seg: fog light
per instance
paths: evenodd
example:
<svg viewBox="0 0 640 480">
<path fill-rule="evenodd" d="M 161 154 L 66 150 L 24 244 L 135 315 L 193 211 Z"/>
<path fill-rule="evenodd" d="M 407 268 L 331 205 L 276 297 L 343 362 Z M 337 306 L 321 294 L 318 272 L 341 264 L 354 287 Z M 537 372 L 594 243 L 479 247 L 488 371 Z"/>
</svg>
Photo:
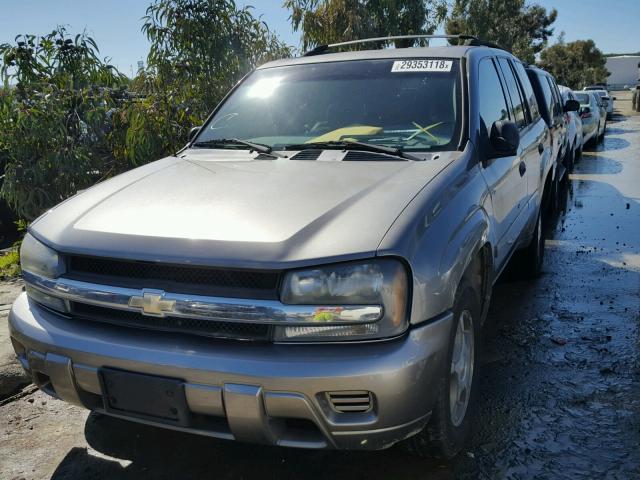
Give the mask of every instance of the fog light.
<svg viewBox="0 0 640 480">
<path fill-rule="evenodd" d="M 65 301 L 59 298 L 54 297 L 35 288 L 28 284 L 26 284 L 25 287 L 26 292 L 29 298 L 42 305 L 49 308 L 62 313 L 67 313 L 68 311 L 67 305 Z"/>
</svg>

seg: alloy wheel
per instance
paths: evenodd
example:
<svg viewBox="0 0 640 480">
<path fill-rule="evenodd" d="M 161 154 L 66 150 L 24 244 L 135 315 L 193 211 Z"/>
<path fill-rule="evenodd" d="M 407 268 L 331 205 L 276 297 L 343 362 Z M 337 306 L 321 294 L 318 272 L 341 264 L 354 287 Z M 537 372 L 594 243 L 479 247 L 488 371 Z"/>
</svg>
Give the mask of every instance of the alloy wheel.
<svg viewBox="0 0 640 480">
<path fill-rule="evenodd" d="M 475 358 L 474 329 L 472 316 L 470 311 L 464 309 L 458 317 L 454 339 L 452 357 L 450 369 L 450 389 L 449 394 L 451 423 L 458 428 L 463 421 L 465 416 L 469 401 L 473 379 Z"/>
</svg>

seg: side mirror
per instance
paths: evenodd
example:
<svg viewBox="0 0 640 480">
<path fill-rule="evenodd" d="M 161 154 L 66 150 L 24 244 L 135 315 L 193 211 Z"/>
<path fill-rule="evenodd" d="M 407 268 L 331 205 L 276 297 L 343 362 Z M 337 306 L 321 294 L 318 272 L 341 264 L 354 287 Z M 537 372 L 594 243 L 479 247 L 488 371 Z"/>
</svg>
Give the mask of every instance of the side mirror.
<svg viewBox="0 0 640 480">
<path fill-rule="evenodd" d="M 503 120 L 493 122 L 490 135 L 490 142 L 493 150 L 492 155 L 494 157 L 503 157 L 516 155 L 520 140 L 520 136 L 518 128 L 514 122 Z"/>
<path fill-rule="evenodd" d="M 567 100 L 564 106 L 564 112 L 578 111 L 580 108 L 580 103 L 576 100 L 572 99 L 568 99 L 570 100 Z"/>
<path fill-rule="evenodd" d="M 196 135 L 197 135 L 201 128 L 201 126 L 196 126 L 191 128 L 188 134 L 188 141 L 191 142 Z"/>
<path fill-rule="evenodd" d="M 617 100 L 617 97 L 613 96 L 615 97 L 611 97 L 613 101 L 614 100 Z"/>
</svg>

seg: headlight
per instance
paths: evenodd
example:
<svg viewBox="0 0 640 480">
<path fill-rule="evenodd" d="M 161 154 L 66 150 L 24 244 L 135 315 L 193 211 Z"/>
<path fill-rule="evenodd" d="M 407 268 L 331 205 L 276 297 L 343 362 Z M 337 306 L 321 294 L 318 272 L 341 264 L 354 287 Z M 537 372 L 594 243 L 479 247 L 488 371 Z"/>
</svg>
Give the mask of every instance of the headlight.
<svg viewBox="0 0 640 480">
<path fill-rule="evenodd" d="M 26 234 L 22 242 L 20 253 L 21 268 L 26 271 L 32 273 L 49 278 L 56 278 L 63 274 L 65 270 L 65 266 L 63 261 L 57 253 L 37 240 L 31 234 Z"/>
<path fill-rule="evenodd" d="M 315 268 L 288 272 L 284 280 L 281 295 L 281 301 L 286 304 L 307 305 L 318 306 L 317 313 L 307 325 L 277 326 L 275 338 L 279 341 L 315 341 L 360 340 L 391 337 L 403 333 L 408 325 L 407 313 L 408 291 L 408 281 L 406 269 L 398 260 L 387 258 L 365 261 L 331 265 Z M 354 305 L 360 307 L 352 312 L 347 307 Z M 340 307 L 345 306 L 344 312 Z"/>
</svg>

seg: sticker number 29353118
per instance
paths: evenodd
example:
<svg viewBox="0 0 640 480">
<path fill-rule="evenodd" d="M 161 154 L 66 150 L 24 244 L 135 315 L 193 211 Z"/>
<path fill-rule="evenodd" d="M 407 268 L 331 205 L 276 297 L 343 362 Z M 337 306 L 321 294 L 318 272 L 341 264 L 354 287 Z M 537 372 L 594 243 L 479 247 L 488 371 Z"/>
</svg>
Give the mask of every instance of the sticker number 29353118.
<svg viewBox="0 0 640 480">
<path fill-rule="evenodd" d="M 415 59 L 413 60 L 404 60 L 394 61 L 391 72 L 401 73 L 402 72 L 451 72 L 452 62 L 451 60 L 432 59 Z"/>
</svg>

